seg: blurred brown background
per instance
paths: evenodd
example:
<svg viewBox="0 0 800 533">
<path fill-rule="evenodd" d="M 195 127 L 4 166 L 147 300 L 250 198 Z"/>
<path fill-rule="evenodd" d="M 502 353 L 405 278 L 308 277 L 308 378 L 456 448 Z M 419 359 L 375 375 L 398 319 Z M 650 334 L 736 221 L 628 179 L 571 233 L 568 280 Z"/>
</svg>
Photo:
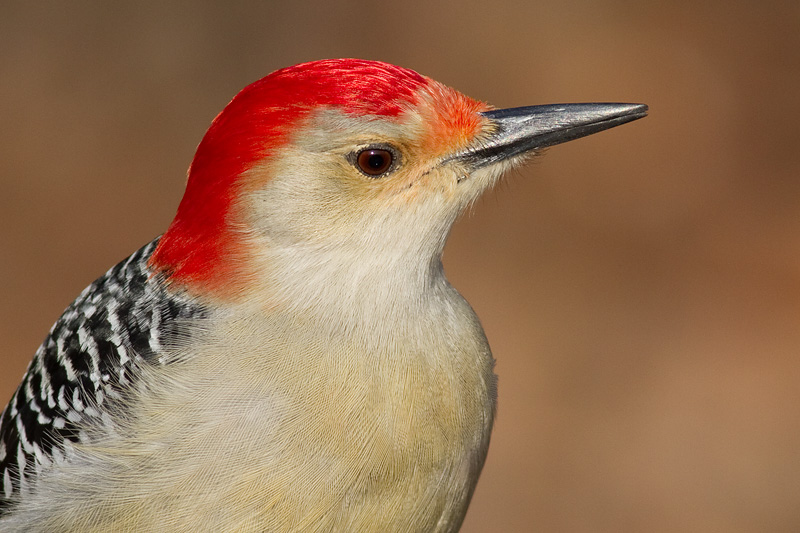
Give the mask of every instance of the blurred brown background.
<svg viewBox="0 0 800 533">
<path fill-rule="evenodd" d="M 469 2 L 208 2 L 134 5 L 118 2 L 4 2 L 0 8 L 0 376 L 0 401 L 4 405 L 49 326 L 87 283 L 166 228 L 181 197 L 186 167 L 207 125 L 239 88 L 275 69 L 311 59 L 356 56 L 405 65 L 500 107 L 575 101 L 628 101 L 649 103 L 652 115 L 641 121 L 557 148 L 513 175 L 457 225 L 444 256 L 449 275 L 480 314 L 498 361 L 500 409 L 489 458 L 463 530 L 467 532 L 585 531 L 610 532 L 800 531 L 800 90 L 800 4 L 796 2 L 638 2 L 622 0 Z"/>
</svg>

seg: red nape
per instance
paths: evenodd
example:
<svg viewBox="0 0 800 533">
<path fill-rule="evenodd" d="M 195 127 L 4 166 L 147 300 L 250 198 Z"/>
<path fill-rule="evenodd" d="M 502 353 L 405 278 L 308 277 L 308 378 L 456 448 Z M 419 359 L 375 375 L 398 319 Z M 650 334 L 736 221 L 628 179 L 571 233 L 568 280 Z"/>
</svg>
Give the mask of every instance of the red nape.
<svg viewBox="0 0 800 533">
<path fill-rule="evenodd" d="M 149 263 L 154 270 L 167 276 L 171 282 L 191 291 L 230 298 L 247 284 L 248 276 L 244 236 L 235 229 L 241 222 L 236 201 L 247 186 L 239 177 L 257 162 L 268 157 L 289 141 L 294 126 L 312 110 L 322 107 L 335 107 L 347 112 L 362 115 L 397 116 L 416 103 L 419 89 L 429 84 L 429 80 L 413 71 L 381 62 L 352 59 L 332 59 L 301 64 L 274 72 L 243 89 L 214 120 L 199 146 L 189 170 L 187 187 L 174 220 L 162 238 Z"/>
</svg>

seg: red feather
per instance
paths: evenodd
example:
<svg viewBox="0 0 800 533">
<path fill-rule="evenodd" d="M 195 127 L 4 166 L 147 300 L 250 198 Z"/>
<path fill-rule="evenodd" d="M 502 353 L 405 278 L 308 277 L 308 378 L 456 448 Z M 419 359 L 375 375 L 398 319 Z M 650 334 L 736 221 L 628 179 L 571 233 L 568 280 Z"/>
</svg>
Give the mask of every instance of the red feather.
<svg viewBox="0 0 800 533">
<path fill-rule="evenodd" d="M 243 237 L 235 231 L 238 215 L 235 202 L 243 185 L 239 177 L 256 163 L 268 157 L 287 142 L 294 126 L 312 110 L 328 105 L 357 115 L 399 116 L 405 108 L 416 104 L 420 88 L 427 86 L 431 81 L 413 71 L 381 62 L 352 59 L 334 59 L 306 63 L 276 71 L 244 88 L 214 120 L 199 146 L 190 168 L 186 190 L 174 220 L 162 238 L 150 261 L 151 267 L 182 287 L 197 287 L 204 292 L 226 297 L 248 279 L 242 270 L 244 249 Z"/>
</svg>

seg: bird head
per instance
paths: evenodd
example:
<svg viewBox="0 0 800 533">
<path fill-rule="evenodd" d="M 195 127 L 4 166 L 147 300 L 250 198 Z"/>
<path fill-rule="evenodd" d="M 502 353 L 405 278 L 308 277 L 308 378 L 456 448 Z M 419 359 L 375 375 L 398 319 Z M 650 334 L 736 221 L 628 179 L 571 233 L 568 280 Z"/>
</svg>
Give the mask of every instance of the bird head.
<svg viewBox="0 0 800 533">
<path fill-rule="evenodd" d="M 151 267 L 175 286 L 227 299 L 240 299 L 269 285 L 276 298 L 313 298 L 320 295 L 287 294 L 287 279 L 297 278 L 296 285 L 319 286 L 347 285 L 354 290 L 368 278 L 404 278 L 407 287 L 424 285 L 431 272 L 441 271 L 440 258 L 449 230 L 460 213 L 508 169 L 538 149 L 600 131 L 644 116 L 647 106 L 628 104 L 573 104 L 496 110 L 416 72 L 380 62 L 343 59 L 310 62 L 277 71 L 244 88 L 212 122 L 191 163 L 186 191 L 175 218 L 151 258 Z"/>
</svg>

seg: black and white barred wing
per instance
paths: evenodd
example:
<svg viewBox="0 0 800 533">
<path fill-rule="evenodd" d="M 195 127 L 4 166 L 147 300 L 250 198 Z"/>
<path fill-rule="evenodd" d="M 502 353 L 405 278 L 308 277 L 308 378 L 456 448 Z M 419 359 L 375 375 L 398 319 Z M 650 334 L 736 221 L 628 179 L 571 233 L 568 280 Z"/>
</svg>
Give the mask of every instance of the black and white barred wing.
<svg viewBox="0 0 800 533">
<path fill-rule="evenodd" d="M 91 426 L 111 429 L 107 405 L 137 378 L 136 368 L 142 365 L 165 364 L 169 346 L 176 341 L 176 324 L 203 317 L 203 309 L 185 298 L 166 292 L 162 280 L 149 274 L 147 262 L 157 243 L 156 239 L 113 268 L 85 289 L 56 322 L 35 355 L 19 387 L 0 418 L 0 515 L 18 498 L 31 488 L 38 474 L 55 463 L 68 460 L 71 443 L 89 440 L 83 428 Z"/>
</svg>

